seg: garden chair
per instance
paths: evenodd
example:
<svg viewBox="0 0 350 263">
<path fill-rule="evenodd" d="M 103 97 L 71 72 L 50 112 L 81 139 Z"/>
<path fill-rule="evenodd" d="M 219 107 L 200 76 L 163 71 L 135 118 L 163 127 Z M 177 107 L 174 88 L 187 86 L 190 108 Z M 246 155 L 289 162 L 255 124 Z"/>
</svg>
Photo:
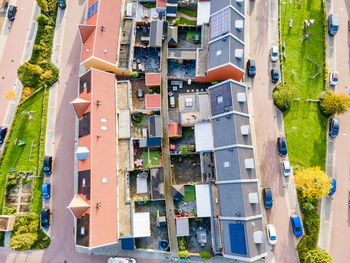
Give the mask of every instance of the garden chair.
<svg viewBox="0 0 350 263">
<path fill-rule="evenodd" d="M 21 146 L 26 144 L 26 142 L 25 141 L 19 140 L 18 144 L 16 145 Z"/>
</svg>

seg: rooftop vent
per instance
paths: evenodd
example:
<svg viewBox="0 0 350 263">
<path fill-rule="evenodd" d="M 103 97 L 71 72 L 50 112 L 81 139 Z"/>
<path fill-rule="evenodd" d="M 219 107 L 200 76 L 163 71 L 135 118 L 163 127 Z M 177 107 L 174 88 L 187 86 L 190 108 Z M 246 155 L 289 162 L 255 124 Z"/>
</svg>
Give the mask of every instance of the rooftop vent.
<svg viewBox="0 0 350 263">
<path fill-rule="evenodd" d="M 226 168 L 230 167 L 230 162 L 226 161 L 224 163 L 224 167 Z"/>
<path fill-rule="evenodd" d="M 252 204 L 257 204 L 258 202 L 258 193 L 256 192 L 252 193 L 249 193 L 249 203 Z"/>
<path fill-rule="evenodd" d="M 243 93 L 237 93 L 237 101 L 241 103 L 247 102 L 246 101 L 246 94 L 242 92 Z"/>
<path fill-rule="evenodd" d="M 241 128 L 241 134 L 244 135 L 249 135 L 250 133 L 250 126 L 248 125 L 242 125 Z"/>
<path fill-rule="evenodd" d="M 222 50 L 218 50 L 216 53 L 217 57 L 218 56 L 222 54 Z"/>
<path fill-rule="evenodd" d="M 235 28 L 240 31 L 243 29 L 244 22 L 242 21 L 244 20 L 235 20 Z"/>
<path fill-rule="evenodd" d="M 235 57 L 239 60 L 241 60 L 243 57 L 243 49 L 235 49 Z"/>
<path fill-rule="evenodd" d="M 254 161 L 251 157 L 250 159 L 245 159 L 245 168 L 248 169 L 253 169 L 254 167 Z"/>
</svg>

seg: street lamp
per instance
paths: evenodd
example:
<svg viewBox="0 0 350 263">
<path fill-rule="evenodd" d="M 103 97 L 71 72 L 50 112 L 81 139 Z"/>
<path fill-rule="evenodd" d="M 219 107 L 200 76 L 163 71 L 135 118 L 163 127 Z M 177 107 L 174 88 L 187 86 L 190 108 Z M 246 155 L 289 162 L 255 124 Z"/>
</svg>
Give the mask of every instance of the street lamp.
<svg viewBox="0 0 350 263">
<path fill-rule="evenodd" d="M 51 17 L 48 13 L 49 10 L 47 9 L 42 11 L 46 12 L 44 13 L 47 15 L 54 25 L 56 25 L 52 18 Z"/>
<path fill-rule="evenodd" d="M 299 127 L 292 127 L 292 129 L 285 134 L 288 134 L 293 131 L 297 129 Z"/>
</svg>

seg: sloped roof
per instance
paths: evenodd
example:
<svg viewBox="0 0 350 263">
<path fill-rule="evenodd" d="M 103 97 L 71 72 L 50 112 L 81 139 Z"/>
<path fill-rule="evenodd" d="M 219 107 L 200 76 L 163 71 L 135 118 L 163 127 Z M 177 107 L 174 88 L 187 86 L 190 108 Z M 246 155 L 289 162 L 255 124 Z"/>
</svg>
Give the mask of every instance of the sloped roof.
<svg viewBox="0 0 350 263">
<path fill-rule="evenodd" d="M 159 8 L 165 9 L 166 8 L 167 0 L 157 0 L 156 3 L 156 7 Z"/>
<path fill-rule="evenodd" d="M 182 185 L 172 185 L 172 193 L 174 198 L 177 197 L 175 198 L 180 198 L 184 197 L 185 193 L 184 186 Z"/>
<path fill-rule="evenodd" d="M 145 97 L 145 105 L 146 109 L 160 109 L 161 105 L 161 95 L 159 94 L 147 94 Z"/>
<path fill-rule="evenodd" d="M 169 124 L 168 127 L 168 133 L 169 137 L 181 137 L 182 135 L 182 129 L 180 124 L 174 123 L 176 124 Z"/>
<path fill-rule="evenodd" d="M 168 29 L 168 43 L 171 44 L 176 44 L 178 40 L 178 27 L 174 26 L 169 26 Z"/>
<path fill-rule="evenodd" d="M 92 103 L 89 101 L 81 98 L 77 98 L 71 102 L 72 105 L 75 111 L 77 116 L 80 118 L 90 105 Z"/>
<path fill-rule="evenodd" d="M 163 22 L 159 20 L 155 20 L 151 22 L 150 27 L 150 46 L 153 47 L 161 47 L 162 43 L 163 27 Z"/>
<path fill-rule="evenodd" d="M 75 196 L 71 202 L 68 207 L 72 213 L 73 213 L 76 218 L 80 218 L 82 215 L 90 206 L 87 202 L 82 196 L 78 194 L 78 195 Z"/>
</svg>

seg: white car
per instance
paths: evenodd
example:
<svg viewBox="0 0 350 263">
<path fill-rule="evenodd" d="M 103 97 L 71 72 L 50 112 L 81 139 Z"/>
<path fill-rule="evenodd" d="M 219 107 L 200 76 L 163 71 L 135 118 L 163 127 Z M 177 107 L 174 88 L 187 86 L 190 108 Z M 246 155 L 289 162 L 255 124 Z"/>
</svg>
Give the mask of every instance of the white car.
<svg viewBox="0 0 350 263">
<path fill-rule="evenodd" d="M 275 228 L 273 224 L 268 224 L 266 227 L 267 235 L 269 243 L 269 244 L 274 245 L 277 243 L 277 236 Z"/>
<path fill-rule="evenodd" d="M 272 62 L 276 62 L 278 59 L 279 54 L 278 47 L 279 46 L 273 46 L 271 50 L 271 60 Z"/>
<path fill-rule="evenodd" d="M 108 263 L 136 263 L 136 260 L 131 258 L 127 258 L 115 257 L 110 257 L 107 262 Z"/>
<path fill-rule="evenodd" d="M 330 85 L 333 86 L 334 86 L 338 84 L 339 76 L 339 72 L 337 71 L 333 71 L 335 72 L 331 72 L 330 75 L 329 79 L 330 81 Z"/>
<path fill-rule="evenodd" d="M 282 167 L 284 176 L 290 176 L 291 172 L 291 168 L 289 160 L 284 160 L 282 163 Z"/>
</svg>

